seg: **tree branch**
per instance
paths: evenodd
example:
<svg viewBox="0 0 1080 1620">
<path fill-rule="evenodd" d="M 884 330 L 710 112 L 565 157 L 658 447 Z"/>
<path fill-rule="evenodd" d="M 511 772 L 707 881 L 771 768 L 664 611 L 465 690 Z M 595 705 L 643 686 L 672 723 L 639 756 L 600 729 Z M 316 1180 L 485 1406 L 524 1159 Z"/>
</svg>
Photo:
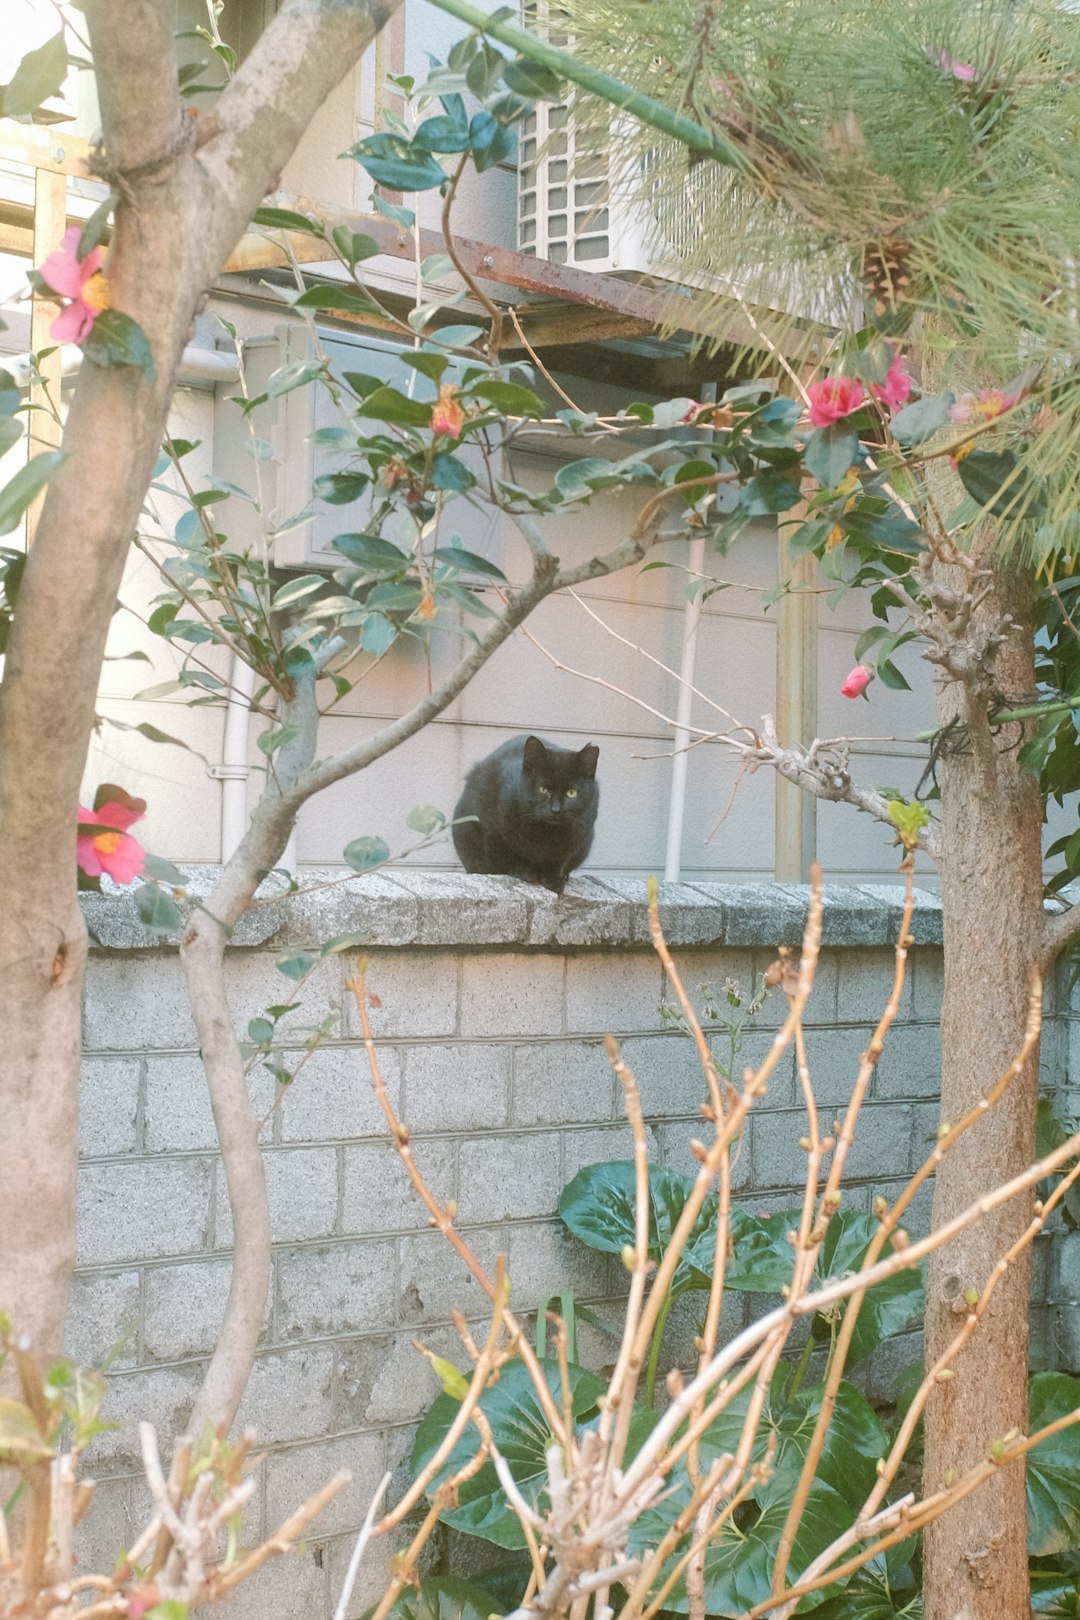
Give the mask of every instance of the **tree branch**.
<svg viewBox="0 0 1080 1620">
<path fill-rule="evenodd" d="M 1066 911 L 1046 918 L 1043 925 L 1042 942 L 1037 961 L 1038 970 L 1044 978 L 1055 961 L 1080 935 L 1080 904 L 1075 904 Z"/>
<path fill-rule="evenodd" d="M 106 179 L 114 178 L 122 190 L 134 180 L 148 178 L 175 158 L 194 135 L 194 124 L 183 112 L 179 94 L 171 7 L 158 0 L 86 0 L 84 8 L 91 43 L 104 140 L 105 160 L 98 170 Z"/>
<path fill-rule="evenodd" d="M 320 106 L 401 4 L 401 0 L 286 0 L 222 95 L 200 132 L 199 164 L 203 180 L 201 232 L 206 282 L 216 275 L 263 196 L 275 187 L 280 171 Z"/>
</svg>

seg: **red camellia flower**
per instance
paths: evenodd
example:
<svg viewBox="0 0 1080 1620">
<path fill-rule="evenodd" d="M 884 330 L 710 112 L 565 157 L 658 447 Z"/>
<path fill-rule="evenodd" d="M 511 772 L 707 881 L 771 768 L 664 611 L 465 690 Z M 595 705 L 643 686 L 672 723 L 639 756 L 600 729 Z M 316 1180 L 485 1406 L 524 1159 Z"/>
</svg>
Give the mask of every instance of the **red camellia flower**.
<svg viewBox="0 0 1080 1620">
<path fill-rule="evenodd" d="M 863 386 L 858 379 L 841 376 L 826 379 L 810 385 L 807 391 L 809 402 L 809 420 L 814 427 L 827 427 L 849 415 L 861 406 L 865 397 Z"/>
<path fill-rule="evenodd" d="M 913 384 L 902 355 L 897 353 L 892 362 L 883 385 L 871 384 L 871 393 L 891 411 L 895 412 L 905 404 L 910 396 Z"/>
<path fill-rule="evenodd" d="M 847 677 L 840 688 L 841 694 L 849 698 L 855 698 L 864 693 L 872 678 L 873 672 L 865 665 L 857 664 Z"/>
<path fill-rule="evenodd" d="M 124 795 L 126 802 L 106 800 L 92 810 L 80 805 L 77 812 L 79 824 L 87 824 L 95 829 L 77 837 L 77 865 L 88 877 L 100 877 L 103 872 L 119 884 L 129 884 L 142 872 L 145 861 L 145 850 L 125 829 L 145 815 L 146 801 L 131 799 Z"/>
<path fill-rule="evenodd" d="M 103 255 L 101 247 L 95 247 L 80 261 L 77 255 L 82 232 L 80 227 L 74 225 L 64 233 L 60 247 L 45 258 L 39 270 L 42 279 L 52 291 L 72 301 L 57 315 L 50 329 L 50 335 L 58 342 L 73 342 L 80 345 L 87 338 L 98 315 L 110 306 L 108 278 L 100 271 Z"/>
</svg>

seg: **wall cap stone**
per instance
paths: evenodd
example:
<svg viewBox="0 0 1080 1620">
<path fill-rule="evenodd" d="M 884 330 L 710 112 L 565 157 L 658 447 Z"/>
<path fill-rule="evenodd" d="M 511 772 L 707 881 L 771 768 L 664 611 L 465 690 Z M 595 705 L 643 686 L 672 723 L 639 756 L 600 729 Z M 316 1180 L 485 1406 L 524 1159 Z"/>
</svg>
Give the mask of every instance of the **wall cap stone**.
<svg viewBox="0 0 1080 1620">
<path fill-rule="evenodd" d="M 645 879 L 573 877 L 562 897 L 510 877 L 398 868 L 344 878 L 341 868 L 305 869 L 300 892 L 289 895 L 283 876 L 271 875 L 258 891 L 259 904 L 242 918 L 233 935 L 233 946 L 315 947 L 332 938 L 355 933 L 371 948 L 643 949 L 649 946 Z M 799 943 L 811 893 L 807 885 L 737 884 L 696 881 L 660 884 L 661 919 L 669 945 L 683 947 L 721 946 L 769 949 Z M 902 914 L 903 890 L 899 885 L 868 884 L 852 887 L 826 886 L 822 943 L 829 947 L 887 946 L 895 942 Z M 112 951 L 148 950 L 180 939 L 153 940 L 138 920 L 132 892 L 104 881 L 103 891 L 79 896 L 94 948 Z M 942 944 L 942 909 L 939 895 L 919 888 L 911 929 L 917 944 Z M 192 869 L 186 891 L 190 908 L 208 895 L 219 872 L 215 867 Z"/>
</svg>

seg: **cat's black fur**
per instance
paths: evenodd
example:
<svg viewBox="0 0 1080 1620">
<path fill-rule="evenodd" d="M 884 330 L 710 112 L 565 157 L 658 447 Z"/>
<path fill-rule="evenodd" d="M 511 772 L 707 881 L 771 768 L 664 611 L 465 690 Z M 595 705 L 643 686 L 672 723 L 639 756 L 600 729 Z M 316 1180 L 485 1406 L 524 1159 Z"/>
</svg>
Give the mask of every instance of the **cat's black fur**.
<svg viewBox="0 0 1080 1620">
<path fill-rule="evenodd" d="M 548 744 L 532 735 L 521 735 L 506 742 L 471 769 L 454 812 L 454 821 L 470 815 L 478 819 L 453 826 L 454 845 L 463 864 L 470 873 L 509 874 L 561 894 L 570 872 L 585 860 L 592 842 L 600 793 L 595 776 L 599 748 L 589 743 L 578 752 Z"/>
</svg>

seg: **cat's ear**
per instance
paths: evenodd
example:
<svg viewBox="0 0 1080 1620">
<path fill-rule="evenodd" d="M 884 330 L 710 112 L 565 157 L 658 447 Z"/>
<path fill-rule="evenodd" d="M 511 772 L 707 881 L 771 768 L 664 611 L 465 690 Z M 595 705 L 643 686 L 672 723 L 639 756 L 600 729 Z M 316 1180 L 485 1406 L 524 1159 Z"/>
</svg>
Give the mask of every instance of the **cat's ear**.
<svg viewBox="0 0 1080 1620">
<path fill-rule="evenodd" d="M 535 772 L 547 758 L 547 751 L 543 742 L 535 736 L 530 735 L 525 738 L 523 753 L 523 767 L 526 772 Z"/>
<path fill-rule="evenodd" d="M 598 745 L 589 744 L 582 748 L 577 755 L 584 773 L 591 778 L 595 776 L 599 752 Z"/>
</svg>

